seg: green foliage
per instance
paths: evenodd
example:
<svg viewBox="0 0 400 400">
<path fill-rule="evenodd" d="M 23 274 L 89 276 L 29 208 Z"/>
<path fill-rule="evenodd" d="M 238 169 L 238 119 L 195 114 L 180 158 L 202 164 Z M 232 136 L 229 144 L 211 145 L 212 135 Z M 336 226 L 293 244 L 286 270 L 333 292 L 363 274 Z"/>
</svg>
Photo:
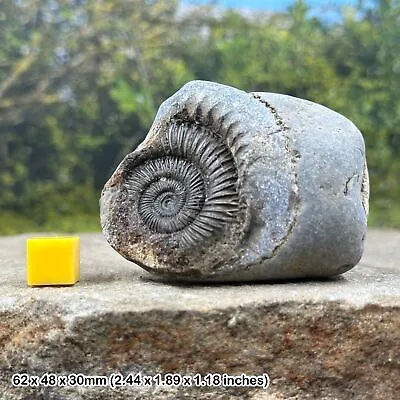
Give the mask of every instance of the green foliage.
<svg viewBox="0 0 400 400">
<path fill-rule="evenodd" d="M 100 231 L 100 223 L 98 215 L 86 214 L 78 214 L 63 216 L 57 216 L 57 218 L 49 219 L 40 225 L 37 221 L 29 219 L 26 215 L 8 212 L 0 214 L 0 219 L 1 235 L 12 235 L 22 233 L 33 233 L 37 232 L 56 233 L 75 233 Z"/>
<path fill-rule="evenodd" d="M 113 0 L 97 2 L 62 0 L 3 1 L 0 15 L 0 234 L 37 230 L 70 231 L 98 229 L 98 199 L 101 188 L 123 156 L 141 141 L 149 128 L 159 104 L 187 81 L 193 79 L 214 80 L 251 91 L 275 91 L 309 99 L 331 107 L 354 121 L 365 135 L 371 182 L 371 225 L 400 227 L 400 27 L 400 0 L 376 0 L 375 6 L 342 9 L 343 20 L 331 26 L 310 15 L 303 1 L 296 1 L 286 13 L 248 16 L 236 11 L 216 12 L 213 6 L 181 12 L 177 2 L 169 0 Z"/>
</svg>

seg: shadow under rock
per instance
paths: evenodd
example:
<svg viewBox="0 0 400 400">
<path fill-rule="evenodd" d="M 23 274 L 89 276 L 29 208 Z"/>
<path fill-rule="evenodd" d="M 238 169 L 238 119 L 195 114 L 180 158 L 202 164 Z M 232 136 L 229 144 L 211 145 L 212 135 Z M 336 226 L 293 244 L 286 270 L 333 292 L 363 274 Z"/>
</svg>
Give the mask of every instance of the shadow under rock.
<svg viewBox="0 0 400 400">
<path fill-rule="evenodd" d="M 157 283 L 165 285 L 165 284 L 177 287 L 194 288 L 201 288 L 209 286 L 212 287 L 225 287 L 229 286 L 234 287 L 248 285 L 266 285 L 270 286 L 284 284 L 282 285 L 319 283 L 330 284 L 344 283 L 348 281 L 345 277 L 341 275 L 330 277 L 299 278 L 293 279 L 266 280 L 248 281 L 229 281 L 219 282 L 203 280 L 205 281 L 195 281 L 164 277 L 147 273 L 143 276 L 140 276 L 141 280 L 148 282 Z"/>
</svg>

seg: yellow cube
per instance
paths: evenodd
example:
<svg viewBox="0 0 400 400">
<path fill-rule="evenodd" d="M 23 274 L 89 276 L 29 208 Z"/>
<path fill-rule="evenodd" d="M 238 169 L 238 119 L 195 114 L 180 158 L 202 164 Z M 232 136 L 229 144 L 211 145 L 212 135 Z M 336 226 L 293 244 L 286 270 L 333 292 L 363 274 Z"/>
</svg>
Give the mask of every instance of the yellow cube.
<svg viewBox="0 0 400 400">
<path fill-rule="evenodd" d="M 27 282 L 29 286 L 50 285 L 73 285 L 79 280 L 80 274 L 80 237 L 43 237 L 41 238 L 32 238 L 27 240 Z"/>
</svg>

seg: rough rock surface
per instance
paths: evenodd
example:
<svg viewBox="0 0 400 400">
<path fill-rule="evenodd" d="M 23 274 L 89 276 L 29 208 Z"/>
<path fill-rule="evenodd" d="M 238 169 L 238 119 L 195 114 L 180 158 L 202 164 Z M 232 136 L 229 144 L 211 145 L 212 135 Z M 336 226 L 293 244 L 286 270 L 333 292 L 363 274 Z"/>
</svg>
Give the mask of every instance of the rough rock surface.
<svg viewBox="0 0 400 400">
<path fill-rule="evenodd" d="M 251 400 L 306 399 L 396 399 L 400 391 L 400 232 L 372 230 L 367 234 L 365 254 L 359 265 L 338 279 L 273 283 L 188 285 L 157 280 L 122 258 L 110 248 L 100 234 L 81 234 L 82 246 L 81 282 L 71 287 L 28 288 L 25 279 L 25 241 L 28 235 L 0 238 L 0 399 L 8 400 L 25 399 L 83 400 L 112 399 L 247 399 Z M 79 373 L 89 375 L 138 372 L 146 374 L 175 372 L 185 374 L 223 373 L 256 375 L 268 372 L 272 383 L 267 390 L 250 388 L 172 388 L 123 389 L 67 387 L 61 388 L 13 388 L 10 384 L 11 374 L 23 372 L 38 376 L 49 371 L 60 374 Z"/>
<path fill-rule="evenodd" d="M 354 124 L 343 116 L 319 104 L 285 95 L 269 93 L 247 93 L 235 88 L 211 82 L 195 81 L 188 83 L 161 105 L 147 137 L 137 149 L 126 156 L 104 187 L 101 198 L 101 222 L 106 240 L 124 257 L 157 274 L 189 281 L 235 281 L 332 276 L 345 272 L 357 264 L 362 255 L 368 208 L 368 178 L 363 137 Z"/>
</svg>

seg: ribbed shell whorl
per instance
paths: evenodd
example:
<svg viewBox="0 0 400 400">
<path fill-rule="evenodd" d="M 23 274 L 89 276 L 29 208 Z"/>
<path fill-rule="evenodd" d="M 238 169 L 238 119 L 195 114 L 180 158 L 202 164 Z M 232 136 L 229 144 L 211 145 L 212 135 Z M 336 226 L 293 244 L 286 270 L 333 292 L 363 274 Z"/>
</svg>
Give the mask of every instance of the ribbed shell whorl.
<svg viewBox="0 0 400 400">
<path fill-rule="evenodd" d="M 204 127 L 195 122 L 171 121 L 166 132 L 160 139 L 160 145 L 157 151 L 130 171 L 125 183 L 129 198 L 144 229 L 148 232 L 167 236 L 175 241 L 180 248 L 188 248 L 201 243 L 222 231 L 225 225 L 233 219 L 238 211 L 237 170 L 231 153 L 227 146 Z"/>
</svg>

